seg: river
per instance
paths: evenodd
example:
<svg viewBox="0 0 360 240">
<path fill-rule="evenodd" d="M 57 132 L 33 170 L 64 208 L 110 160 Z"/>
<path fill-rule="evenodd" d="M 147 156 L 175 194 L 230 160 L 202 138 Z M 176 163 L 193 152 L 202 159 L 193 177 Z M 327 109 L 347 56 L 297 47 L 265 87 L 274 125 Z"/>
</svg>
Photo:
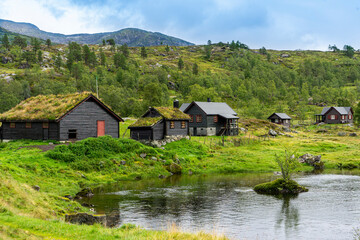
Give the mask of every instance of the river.
<svg viewBox="0 0 360 240">
<path fill-rule="evenodd" d="M 307 174 L 295 176 L 296 181 L 309 188 L 309 192 L 299 194 L 296 198 L 278 198 L 271 196 L 257 194 L 252 189 L 256 184 L 272 180 L 278 177 L 271 174 L 248 174 L 205 176 L 175 176 L 166 179 L 146 180 L 104 186 L 96 190 L 95 196 L 87 202 L 94 204 L 97 213 L 105 213 L 120 209 L 121 223 L 131 223 L 142 226 L 146 229 L 165 230 L 174 222 L 182 231 L 190 232 L 203 231 L 213 233 L 224 234 L 231 239 L 353 239 L 357 228 L 360 227 L 360 173 L 346 174 L 338 172 L 324 174 Z"/>
</svg>

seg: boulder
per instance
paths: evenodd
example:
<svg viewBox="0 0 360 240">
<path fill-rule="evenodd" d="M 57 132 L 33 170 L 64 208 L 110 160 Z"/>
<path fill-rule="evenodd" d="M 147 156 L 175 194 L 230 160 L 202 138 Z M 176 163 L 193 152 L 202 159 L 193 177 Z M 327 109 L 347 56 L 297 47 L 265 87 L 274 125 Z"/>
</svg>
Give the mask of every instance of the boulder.
<svg viewBox="0 0 360 240">
<path fill-rule="evenodd" d="M 327 123 L 323 122 L 321 122 L 316 125 L 320 126 L 325 125 Z"/>
<path fill-rule="evenodd" d="M 329 132 L 325 129 L 320 129 L 316 131 L 318 132 L 316 133 L 324 133 Z"/>
<path fill-rule="evenodd" d="M 158 177 L 161 179 L 164 179 L 165 177 L 165 176 L 160 174 Z"/>
<path fill-rule="evenodd" d="M 311 154 L 307 153 L 299 157 L 298 161 L 301 163 L 305 163 L 309 165 L 314 167 L 314 168 L 318 170 L 319 169 L 323 169 L 324 165 L 324 164 L 321 160 L 321 155 L 317 155 L 315 156 Z"/>
<path fill-rule="evenodd" d="M 141 153 L 140 156 L 142 158 L 144 158 L 148 155 L 145 153 Z"/>
<path fill-rule="evenodd" d="M 280 57 L 285 58 L 291 57 L 290 56 L 290 54 L 289 54 L 284 53 L 280 55 Z"/>
<path fill-rule="evenodd" d="M 175 174 L 181 174 L 182 170 L 182 167 L 179 165 L 175 163 L 171 163 L 168 167 L 167 170 L 172 173 Z"/>
<path fill-rule="evenodd" d="M 126 161 L 125 160 L 121 160 L 123 161 L 120 161 L 121 166 L 122 165 L 126 165 Z"/>
<path fill-rule="evenodd" d="M 93 192 L 92 192 L 91 188 L 86 188 L 82 189 L 79 193 L 77 193 L 74 199 L 90 198 L 94 196 Z"/>
<path fill-rule="evenodd" d="M 120 222 L 120 211 L 118 210 L 113 210 L 115 211 L 110 212 L 112 213 L 106 214 L 106 227 L 110 227 L 111 228 L 119 226 Z"/>
<path fill-rule="evenodd" d="M 348 134 L 345 132 L 338 132 L 337 135 L 340 136 L 346 136 Z"/>
<path fill-rule="evenodd" d="M 74 224 L 81 224 L 92 225 L 96 223 L 98 223 L 104 226 L 106 226 L 106 216 L 104 215 L 93 215 L 85 213 L 78 213 L 76 214 L 69 214 L 65 215 L 65 221 Z"/>
<path fill-rule="evenodd" d="M 290 128 L 286 127 L 283 127 L 283 131 L 286 132 L 291 132 Z"/>
<path fill-rule="evenodd" d="M 240 131 L 245 132 L 246 132 L 248 131 L 244 128 L 240 128 Z"/>
<path fill-rule="evenodd" d="M 41 188 L 37 185 L 32 186 L 33 189 L 37 191 L 41 190 L 39 189 Z"/>
<path fill-rule="evenodd" d="M 271 129 L 270 128 L 268 134 L 272 136 L 277 136 L 278 134 L 275 130 Z"/>
<path fill-rule="evenodd" d="M 157 161 L 157 158 L 155 157 L 151 157 L 151 160 L 156 161 Z"/>
<path fill-rule="evenodd" d="M 356 137 L 357 135 L 357 133 L 353 132 L 349 134 L 349 136 Z"/>
</svg>

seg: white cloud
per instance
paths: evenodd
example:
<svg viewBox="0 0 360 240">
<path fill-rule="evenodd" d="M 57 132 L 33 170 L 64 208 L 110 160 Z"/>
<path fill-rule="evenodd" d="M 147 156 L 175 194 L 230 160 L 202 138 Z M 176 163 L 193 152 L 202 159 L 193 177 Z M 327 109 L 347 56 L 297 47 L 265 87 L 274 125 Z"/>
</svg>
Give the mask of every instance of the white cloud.
<svg viewBox="0 0 360 240">
<path fill-rule="evenodd" d="M 105 16 L 116 13 L 116 10 L 105 6 L 101 8 L 91 7 L 81 7 L 73 5 L 67 0 L 58 1 L 52 0 L 1 0 L 0 5 L 0 18 L 20 22 L 27 22 L 32 23 L 39 27 L 41 30 L 66 34 L 83 33 L 94 33 L 108 31 L 112 31 L 111 27 L 102 24 L 102 17 Z"/>
</svg>

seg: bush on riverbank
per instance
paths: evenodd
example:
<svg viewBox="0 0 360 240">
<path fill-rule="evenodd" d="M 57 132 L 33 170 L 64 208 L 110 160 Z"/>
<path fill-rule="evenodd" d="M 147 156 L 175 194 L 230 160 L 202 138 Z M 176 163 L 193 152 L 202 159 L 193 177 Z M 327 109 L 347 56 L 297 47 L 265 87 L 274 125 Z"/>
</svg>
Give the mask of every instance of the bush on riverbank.
<svg viewBox="0 0 360 240">
<path fill-rule="evenodd" d="M 296 181 L 292 180 L 285 180 L 281 178 L 270 182 L 256 185 L 254 188 L 254 191 L 261 194 L 277 195 L 282 194 L 289 194 L 289 195 L 293 194 L 297 194 L 302 192 L 306 192 L 309 190 L 308 189 L 304 187 L 299 185 Z"/>
</svg>

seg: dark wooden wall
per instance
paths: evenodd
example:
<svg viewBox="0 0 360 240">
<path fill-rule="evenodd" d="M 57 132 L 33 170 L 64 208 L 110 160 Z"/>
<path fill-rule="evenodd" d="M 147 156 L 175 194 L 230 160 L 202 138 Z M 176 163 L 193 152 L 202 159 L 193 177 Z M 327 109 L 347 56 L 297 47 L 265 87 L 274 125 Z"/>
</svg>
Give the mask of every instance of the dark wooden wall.
<svg viewBox="0 0 360 240">
<path fill-rule="evenodd" d="M 153 140 L 159 140 L 164 138 L 165 129 L 164 126 L 164 120 L 163 120 L 159 122 L 152 127 L 153 134 L 152 137 Z"/>
<path fill-rule="evenodd" d="M 130 137 L 135 140 L 151 140 L 152 138 L 152 129 L 150 128 L 131 128 L 130 131 Z"/>
<path fill-rule="evenodd" d="M 188 129 L 189 125 L 188 121 L 185 120 L 186 127 L 183 130 L 181 127 L 181 120 L 174 120 L 174 124 L 175 128 L 171 129 L 170 126 L 170 122 L 173 120 L 167 120 L 166 123 L 166 132 L 167 136 L 174 136 L 178 135 L 187 136 L 188 134 Z"/>
<path fill-rule="evenodd" d="M 54 122 L 50 122 L 49 124 L 49 128 L 47 129 L 43 129 L 43 123 L 41 122 L 31 122 L 31 128 L 26 128 L 26 123 L 24 122 L 15 122 L 15 128 L 10 128 L 10 122 L 3 122 L 3 139 L 21 139 L 44 140 L 59 140 L 59 124 Z M 44 131 L 48 131 L 48 137 L 44 139 Z"/>
<path fill-rule="evenodd" d="M 117 138 L 119 137 L 119 121 L 110 114 L 105 110 L 97 103 L 94 100 L 90 99 L 88 101 L 84 102 L 76 108 L 70 113 L 66 116 L 60 121 L 60 140 L 68 140 L 68 133 L 69 129 L 77 129 L 77 140 L 84 139 L 90 137 L 97 137 L 97 121 L 100 120 L 105 121 L 105 134 Z"/>
</svg>

